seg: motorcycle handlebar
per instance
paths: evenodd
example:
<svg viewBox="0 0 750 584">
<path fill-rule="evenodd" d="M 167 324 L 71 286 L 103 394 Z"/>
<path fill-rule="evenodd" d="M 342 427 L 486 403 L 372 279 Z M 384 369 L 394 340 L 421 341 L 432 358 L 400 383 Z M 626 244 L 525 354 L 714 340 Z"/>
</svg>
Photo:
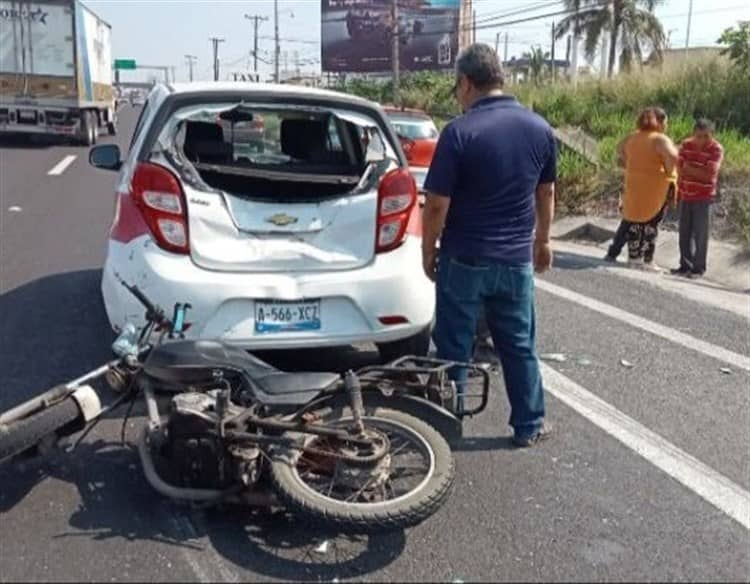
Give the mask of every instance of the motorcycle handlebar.
<svg viewBox="0 0 750 584">
<path fill-rule="evenodd" d="M 133 295 L 146 309 L 150 313 L 157 313 L 157 308 L 145 295 L 136 285 L 125 285 L 126 287 Z"/>
<path fill-rule="evenodd" d="M 130 285 L 120 277 L 116 275 L 117 278 L 124 287 L 143 305 L 147 312 L 146 318 L 158 324 L 163 324 L 166 320 L 164 316 L 163 310 L 151 302 L 147 296 L 135 285 Z"/>
</svg>

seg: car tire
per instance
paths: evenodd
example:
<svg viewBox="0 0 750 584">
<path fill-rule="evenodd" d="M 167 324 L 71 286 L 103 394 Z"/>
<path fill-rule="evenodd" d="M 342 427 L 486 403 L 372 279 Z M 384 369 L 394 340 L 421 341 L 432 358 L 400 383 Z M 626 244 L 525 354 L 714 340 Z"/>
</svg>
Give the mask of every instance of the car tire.
<svg viewBox="0 0 750 584">
<path fill-rule="evenodd" d="M 406 355 L 417 356 L 422 357 L 428 355 L 432 330 L 432 325 L 430 325 L 417 334 L 411 337 L 397 341 L 386 343 L 378 344 L 378 348 L 382 363 L 390 363 Z"/>
</svg>

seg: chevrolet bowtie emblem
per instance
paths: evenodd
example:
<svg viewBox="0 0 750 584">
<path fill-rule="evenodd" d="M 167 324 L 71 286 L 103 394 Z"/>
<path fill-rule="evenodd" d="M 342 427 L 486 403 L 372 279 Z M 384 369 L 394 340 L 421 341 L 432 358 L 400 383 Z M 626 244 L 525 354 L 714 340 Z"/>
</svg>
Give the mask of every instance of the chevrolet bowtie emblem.
<svg viewBox="0 0 750 584">
<path fill-rule="evenodd" d="M 283 227 L 294 224 L 298 222 L 298 218 L 290 216 L 285 213 L 279 213 L 267 218 L 266 221 L 280 227 Z"/>
</svg>

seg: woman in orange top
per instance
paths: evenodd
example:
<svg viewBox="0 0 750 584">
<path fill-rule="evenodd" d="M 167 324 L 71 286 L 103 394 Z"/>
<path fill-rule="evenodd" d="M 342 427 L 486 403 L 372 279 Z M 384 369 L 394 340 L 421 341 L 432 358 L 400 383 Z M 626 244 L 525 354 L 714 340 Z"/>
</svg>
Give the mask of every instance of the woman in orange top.
<svg viewBox="0 0 750 584">
<path fill-rule="evenodd" d="M 664 133 L 667 126 L 667 116 L 663 109 L 651 107 L 645 110 L 639 115 L 637 123 L 638 129 L 621 142 L 618 149 L 621 164 L 625 169 L 625 181 L 622 202 L 623 221 L 627 224 L 629 259 L 631 264 L 657 270 L 653 262 L 658 226 L 663 216 L 665 208 L 670 199 L 674 199 L 675 172 L 678 152 L 671 140 Z"/>
</svg>

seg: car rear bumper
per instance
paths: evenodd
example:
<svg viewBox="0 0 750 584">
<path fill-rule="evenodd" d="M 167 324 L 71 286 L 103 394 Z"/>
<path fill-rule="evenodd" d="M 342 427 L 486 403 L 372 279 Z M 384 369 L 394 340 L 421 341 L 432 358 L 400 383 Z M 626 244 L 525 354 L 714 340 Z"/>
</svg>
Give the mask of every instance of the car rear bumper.
<svg viewBox="0 0 750 584">
<path fill-rule="evenodd" d="M 170 313 L 175 302 L 189 302 L 192 306 L 185 319 L 192 324 L 185 335 L 190 338 L 217 338 L 250 349 L 301 348 L 336 346 L 367 342 L 384 343 L 408 338 L 424 330 L 433 320 L 435 299 L 434 286 L 421 272 L 420 239 L 411 237 L 397 250 L 378 256 L 367 266 L 354 270 L 311 273 L 235 273 L 210 271 L 196 266 L 189 257 L 172 254 L 159 249 L 147 236 L 125 244 L 110 240 L 102 280 L 102 292 L 107 313 L 112 327 L 119 330 L 127 321 L 143 325 L 144 309 L 116 280 L 115 273 L 131 284 L 136 284 L 154 301 Z M 295 300 L 321 299 L 321 329 L 317 331 L 302 331 L 260 334 L 255 331 L 255 300 Z M 407 323 L 387 326 L 382 324 L 378 317 L 387 317 L 404 317 Z"/>
</svg>

